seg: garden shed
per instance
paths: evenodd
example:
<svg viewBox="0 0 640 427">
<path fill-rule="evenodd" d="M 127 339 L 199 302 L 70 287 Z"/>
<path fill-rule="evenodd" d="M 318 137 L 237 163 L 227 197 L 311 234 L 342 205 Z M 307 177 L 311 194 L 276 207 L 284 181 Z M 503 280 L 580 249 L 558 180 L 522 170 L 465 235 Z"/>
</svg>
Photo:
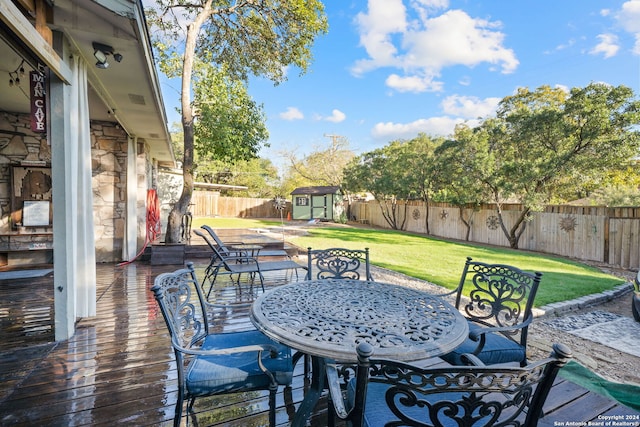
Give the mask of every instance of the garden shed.
<svg viewBox="0 0 640 427">
<path fill-rule="evenodd" d="M 291 192 L 292 198 L 292 219 L 301 219 L 336 220 L 343 214 L 343 199 L 339 186 L 311 186 L 309 187 L 299 187 Z"/>
</svg>

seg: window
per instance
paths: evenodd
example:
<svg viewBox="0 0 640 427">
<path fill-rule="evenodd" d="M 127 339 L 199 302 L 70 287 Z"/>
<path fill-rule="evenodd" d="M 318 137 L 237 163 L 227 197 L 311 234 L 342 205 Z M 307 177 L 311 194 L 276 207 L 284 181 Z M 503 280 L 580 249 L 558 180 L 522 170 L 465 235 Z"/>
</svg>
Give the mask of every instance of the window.
<svg viewBox="0 0 640 427">
<path fill-rule="evenodd" d="M 296 197 L 296 206 L 308 206 L 309 204 L 309 200 L 307 197 L 301 196 L 303 197 Z"/>
</svg>

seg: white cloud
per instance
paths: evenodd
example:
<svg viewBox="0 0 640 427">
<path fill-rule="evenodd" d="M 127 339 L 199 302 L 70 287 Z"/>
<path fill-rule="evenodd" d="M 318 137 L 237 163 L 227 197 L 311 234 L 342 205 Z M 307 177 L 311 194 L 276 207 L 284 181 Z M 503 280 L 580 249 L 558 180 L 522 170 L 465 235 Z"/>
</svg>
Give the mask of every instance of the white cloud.
<svg viewBox="0 0 640 427">
<path fill-rule="evenodd" d="M 368 7 L 368 13 L 359 13 L 356 17 L 356 24 L 360 33 L 360 45 L 364 47 L 370 59 L 357 61 L 352 70 L 354 74 L 359 75 L 383 65 L 393 65 L 396 61 L 395 57 L 397 50 L 390 36 L 395 33 L 401 33 L 406 30 L 405 9 L 402 0 L 369 0 Z"/>
<path fill-rule="evenodd" d="M 618 21 L 624 29 L 626 31 L 632 34 L 635 38 L 634 53 L 640 55 L 640 0 L 631 0 L 624 3 L 621 10 L 615 15 Z"/>
<path fill-rule="evenodd" d="M 576 39 L 571 39 L 566 43 L 557 45 L 553 50 L 548 50 L 543 53 L 547 54 L 550 54 L 556 52 L 565 50 L 570 48 L 576 44 Z"/>
<path fill-rule="evenodd" d="M 327 117 L 323 117 L 322 120 L 329 121 L 329 122 L 338 123 L 343 121 L 346 119 L 346 115 L 342 112 L 339 110 L 336 109 L 332 110 L 332 115 Z"/>
<path fill-rule="evenodd" d="M 286 111 L 279 114 L 280 119 L 291 121 L 296 120 L 300 120 L 304 118 L 304 115 L 298 108 L 294 107 L 288 107 Z"/>
<path fill-rule="evenodd" d="M 385 82 L 387 86 L 400 92 L 413 92 L 417 93 L 421 92 L 430 91 L 434 92 L 441 91 L 443 87 L 443 83 L 438 81 L 434 81 L 433 78 L 414 76 L 403 77 L 396 74 L 392 74 L 388 76 Z"/>
<path fill-rule="evenodd" d="M 368 57 L 357 61 L 351 69 L 356 76 L 378 68 L 392 68 L 403 72 L 390 74 L 386 84 L 393 89 L 405 91 L 436 91 L 442 89 L 442 83 L 435 80 L 440 75 L 443 68 L 458 65 L 463 65 L 471 68 L 483 63 L 487 63 L 500 68 L 502 73 L 511 73 L 516 69 L 519 63 L 513 50 L 504 47 L 504 34 L 499 31 L 501 23 L 480 19 L 474 19 L 462 10 L 450 10 L 438 16 L 430 17 L 430 12 L 448 5 L 447 0 L 420 0 L 410 3 L 411 10 L 407 10 L 401 0 L 370 0 L 367 12 L 358 14 L 357 21 L 361 44 L 365 49 Z"/>
<path fill-rule="evenodd" d="M 371 135 L 377 139 L 384 139 L 388 141 L 399 139 L 410 139 L 415 137 L 420 133 L 436 136 L 447 136 L 452 134 L 457 124 L 465 122 L 462 118 L 443 117 L 434 117 L 426 119 L 420 119 L 407 123 L 396 123 L 390 122 L 382 123 L 378 123 L 372 128 Z M 471 125 L 476 121 L 465 121 Z"/>
<path fill-rule="evenodd" d="M 616 55 L 620 48 L 618 41 L 618 37 L 613 34 L 601 34 L 596 37 L 601 41 L 589 51 L 590 54 L 597 55 L 602 54 L 604 58 L 608 58 L 612 57 Z"/>
<path fill-rule="evenodd" d="M 464 65 L 472 67 L 484 62 L 492 64 L 500 64 L 503 73 L 511 73 L 516 69 L 519 63 L 513 51 L 502 46 L 504 34 L 495 30 L 499 24 L 480 19 L 473 19 L 462 10 L 452 10 L 426 22 L 424 30 L 405 33 L 404 44 L 409 48 L 405 58 L 405 66 L 435 70 L 454 65 Z"/>
<path fill-rule="evenodd" d="M 501 98 L 493 97 L 482 99 L 470 96 L 453 95 L 444 99 L 441 103 L 441 105 L 443 112 L 449 115 L 470 119 L 483 118 L 494 115 Z"/>
<path fill-rule="evenodd" d="M 463 86 L 470 86 L 471 84 L 471 77 L 469 76 L 463 76 L 457 83 Z"/>
</svg>

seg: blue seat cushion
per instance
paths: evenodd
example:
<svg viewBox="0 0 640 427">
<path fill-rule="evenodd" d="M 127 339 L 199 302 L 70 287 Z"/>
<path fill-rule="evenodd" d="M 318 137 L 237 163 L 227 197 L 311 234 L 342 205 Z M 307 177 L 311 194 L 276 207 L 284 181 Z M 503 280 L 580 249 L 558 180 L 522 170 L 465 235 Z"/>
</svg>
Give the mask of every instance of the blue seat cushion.
<svg viewBox="0 0 640 427">
<path fill-rule="evenodd" d="M 520 362 L 525 360 L 525 355 L 526 349 L 522 346 L 498 333 L 487 333 L 485 344 L 481 352 L 477 356 L 484 364 L 492 364 L 514 362 Z M 468 338 L 450 353 L 440 357 L 452 365 L 464 365 L 460 355 L 467 353 L 473 353 L 479 343 Z M 470 333 L 480 330 L 482 327 L 472 322 L 468 321 L 469 329 Z"/>
<path fill-rule="evenodd" d="M 268 389 L 270 382 L 269 377 L 260 370 L 257 360 L 257 352 L 253 351 L 227 355 L 205 356 L 198 356 L 192 360 L 186 375 L 186 385 L 190 395 L 199 396 L 240 391 Z M 221 349 L 259 344 L 269 344 L 277 346 L 278 352 L 277 357 L 271 357 L 270 351 L 264 351 L 262 355 L 263 364 L 275 377 L 279 385 L 291 385 L 293 367 L 290 348 L 274 342 L 259 331 L 247 331 L 234 333 L 214 334 L 208 336 L 202 346 L 202 350 Z"/>
</svg>

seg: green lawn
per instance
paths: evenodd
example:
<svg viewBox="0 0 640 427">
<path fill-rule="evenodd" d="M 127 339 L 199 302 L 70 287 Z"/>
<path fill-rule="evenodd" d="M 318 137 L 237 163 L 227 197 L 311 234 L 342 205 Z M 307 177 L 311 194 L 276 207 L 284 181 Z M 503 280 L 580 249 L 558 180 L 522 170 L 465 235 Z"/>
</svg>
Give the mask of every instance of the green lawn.
<svg viewBox="0 0 640 427">
<path fill-rule="evenodd" d="M 432 282 L 453 289 L 457 285 L 467 255 L 482 262 L 513 265 L 527 271 L 538 271 L 544 274 L 535 302 L 538 307 L 554 302 L 563 301 L 611 289 L 624 282 L 620 279 L 604 273 L 597 269 L 584 264 L 541 254 L 502 248 L 486 247 L 443 240 L 390 230 L 350 227 L 318 227 L 309 229 L 310 234 L 306 236 L 289 236 L 287 240 L 303 249 L 309 246 L 316 248 L 341 247 L 355 249 L 369 248 L 372 264 Z M 194 228 L 206 223 L 215 228 L 254 228 L 280 226 L 280 220 L 269 221 L 223 218 L 194 219 Z"/>
<path fill-rule="evenodd" d="M 246 228 L 260 228 L 277 226 L 281 226 L 283 224 L 278 220 L 263 220 L 253 219 L 231 218 L 219 218 L 197 217 L 193 217 L 192 228 L 198 228 L 205 224 L 209 225 L 213 228 L 240 228 L 238 229 Z"/>
</svg>

